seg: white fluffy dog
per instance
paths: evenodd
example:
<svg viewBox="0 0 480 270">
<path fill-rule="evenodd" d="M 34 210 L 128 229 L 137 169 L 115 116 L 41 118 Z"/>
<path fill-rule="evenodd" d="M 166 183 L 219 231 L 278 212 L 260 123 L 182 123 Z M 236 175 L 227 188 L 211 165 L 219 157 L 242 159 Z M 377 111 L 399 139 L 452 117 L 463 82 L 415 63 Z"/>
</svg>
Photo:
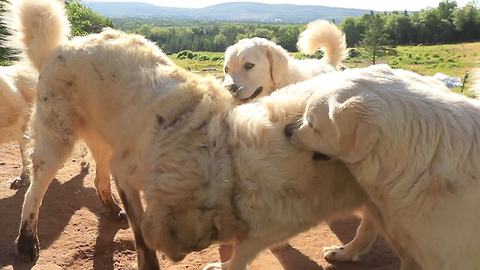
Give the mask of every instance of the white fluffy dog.
<svg viewBox="0 0 480 270">
<path fill-rule="evenodd" d="M 309 59 L 299 60 L 292 58 L 287 51 L 280 46 L 264 38 L 258 38 L 244 39 L 229 47 L 225 53 L 224 71 L 225 75 L 224 85 L 231 91 L 235 98 L 243 102 L 255 100 L 260 97 L 269 95 L 275 90 L 291 84 L 306 80 L 323 73 L 336 71 L 336 67 L 340 66 L 347 53 L 345 35 L 335 24 L 322 20 L 310 22 L 307 27 L 300 35 L 297 45 L 300 51 L 309 55 L 314 54 L 320 47 L 325 52 L 324 57 L 320 60 Z M 363 239 L 359 242 L 364 242 L 366 237 L 372 237 L 369 241 L 373 243 L 376 237 L 371 227 L 358 230 L 359 234 L 368 231 L 366 235 L 357 235 L 352 242 L 342 247 L 336 246 L 326 247 L 324 257 L 331 261 L 357 261 L 360 255 L 366 252 L 365 247 L 356 243 L 357 239 Z M 363 250 L 354 250 L 359 247 Z M 367 222 L 362 225 L 370 224 Z"/>
<path fill-rule="evenodd" d="M 324 156 L 318 156 L 309 151 L 303 151 L 292 146 L 284 135 L 284 128 L 289 123 L 295 122 L 304 110 L 308 97 L 314 92 L 292 87 L 280 90 L 256 102 L 238 106 L 224 117 L 214 118 L 207 122 L 207 132 L 201 136 L 197 133 L 182 133 L 187 137 L 173 140 L 170 135 L 156 134 L 156 146 L 168 147 L 168 143 L 177 143 L 176 150 L 156 148 L 148 160 L 157 164 L 153 170 L 164 175 L 159 175 L 146 183 L 145 194 L 147 205 L 143 223 L 143 233 L 148 244 L 173 258 L 180 257 L 193 250 L 200 250 L 220 239 L 233 241 L 233 255 L 229 262 L 222 264 L 217 263 L 209 265 L 203 269 L 246 270 L 248 265 L 261 251 L 287 239 L 322 222 L 350 212 L 365 205 L 364 212 L 375 217 L 379 216 L 365 194 L 341 162 L 330 160 Z M 194 112 L 189 112 L 182 125 L 186 127 L 192 125 L 190 118 L 195 118 Z M 363 242 L 363 248 L 368 248 L 369 240 Z M 203 152 L 197 152 L 196 148 L 203 148 Z"/>
<path fill-rule="evenodd" d="M 321 75 L 310 83 L 321 86 L 321 90 L 310 98 L 300 128 L 290 128 L 291 141 L 306 149 L 317 151 L 345 162 L 359 183 L 366 191 L 371 199 L 380 208 L 388 238 L 400 253 L 405 252 L 413 258 L 409 261 L 403 261 L 402 269 L 480 269 L 480 216 L 477 209 L 480 202 L 480 102 L 449 91 L 438 82 L 407 71 L 393 70 L 386 66 L 374 66 L 369 68 L 352 70 L 341 73 Z"/>
<path fill-rule="evenodd" d="M 34 262 L 40 253 L 37 233 L 38 213 L 44 195 L 57 171 L 68 156 L 77 140 L 84 139 L 97 163 L 97 179 L 100 169 L 105 177 L 100 179 L 104 186 L 111 170 L 134 233 L 139 269 L 159 269 L 158 261 L 153 247 L 162 250 L 174 261 L 181 260 L 188 252 L 204 248 L 214 242 L 234 239 L 245 240 L 236 246 L 230 269 L 244 269 L 247 263 L 262 249 L 308 228 L 325 219 L 368 203 L 366 195 L 343 165 L 339 162 L 312 160 L 312 153 L 298 150 L 287 143 L 282 130 L 291 114 L 300 114 L 305 106 L 306 96 L 294 105 L 293 97 L 300 97 L 297 90 L 286 98 L 285 111 L 277 110 L 275 98 L 268 107 L 253 104 L 240 108 L 238 113 L 231 112 L 236 100 L 213 78 L 203 78 L 179 68 L 152 43 L 139 36 L 112 30 L 68 40 L 68 22 L 61 2 L 49 0 L 15 0 L 9 13 L 18 43 L 40 73 L 36 105 L 32 120 L 33 151 L 32 158 L 32 182 L 25 197 L 16 249 L 19 257 Z M 144 189 L 147 208 L 145 214 L 140 196 Z M 246 116 L 253 113 L 251 122 Z"/>
<path fill-rule="evenodd" d="M 28 185 L 30 181 L 29 157 L 27 151 L 28 138 L 27 129 L 28 123 L 30 116 L 31 110 L 35 100 L 36 88 L 38 74 L 33 68 L 26 63 L 18 63 L 14 65 L 6 67 L 0 67 L 0 144 L 16 141 L 20 149 L 22 160 L 22 172 L 19 178 L 15 179 L 11 184 L 10 189 L 17 189 Z"/>
<path fill-rule="evenodd" d="M 25 260 L 34 261 L 38 256 L 39 248 L 36 234 L 38 211 L 47 188 L 59 168 L 72 150 L 75 136 L 68 127 L 69 121 L 74 121 L 76 125 L 83 126 L 87 123 L 79 122 L 81 118 L 75 118 L 65 106 L 67 99 L 64 95 L 67 88 L 57 86 L 61 82 L 70 90 L 76 87 L 70 84 L 70 78 L 63 72 L 67 72 L 62 56 L 54 53 L 59 45 L 67 42 L 69 31 L 69 23 L 61 3 L 47 0 L 17 0 L 8 5 L 8 11 L 3 18 L 12 33 L 10 45 L 23 50 L 22 63 L 0 69 L 0 107 L 2 114 L 0 121 L 0 131 L 2 143 L 9 139 L 20 139 L 23 163 L 29 162 L 24 150 L 27 139 L 23 136 L 32 104 L 35 108 L 32 117 L 32 131 L 34 151 L 33 158 L 32 182 L 26 194 L 22 217 L 22 225 L 20 235 L 17 241 L 17 251 Z M 111 193 L 110 184 L 110 150 L 97 142 L 99 134 L 85 133 L 83 137 L 87 142 L 96 163 L 95 187 L 100 198 L 110 214 L 122 222 L 126 220 L 126 216 L 117 203 Z M 39 80 L 44 90 L 36 91 L 38 76 L 37 70 L 45 76 L 45 80 Z M 50 68 L 45 68 L 54 56 L 61 65 Z M 52 87 L 45 90 L 45 84 L 52 83 L 52 79 L 58 84 Z M 28 180 L 28 171 L 24 165 L 24 178 Z M 22 64 L 29 61 L 33 67 L 28 64 Z M 70 102 L 79 102 L 70 98 Z M 59 76 L 53 79 L 48 76 Z M 85 78 L 86 83 L 91 78 Z"/>
<path fill-rule="evenodd" d="M 280 46 L 264 38 L 256 38 L 244 39 L 229 47 L 225 53 L 224 69 L 225 77 L 224 84 L 234 95 L 238 99 L 242 101 L 250 101 L 258 97 L 269 95 L 275 90 L 291 84 L 311 78 L 319 74 L 336 70 L 346 55 L 346 43 L 344 33 L 334 24 L 321 20 L 310 22 L 305 31 L 301 33 L 297 46 L 302 53 L 309 54 L 314 54 L 318 48 L 323 48 L 325 55 L 321 60 L 310 59 L 298 60 L 291 57 L 287 51 Z"/>
</svg>

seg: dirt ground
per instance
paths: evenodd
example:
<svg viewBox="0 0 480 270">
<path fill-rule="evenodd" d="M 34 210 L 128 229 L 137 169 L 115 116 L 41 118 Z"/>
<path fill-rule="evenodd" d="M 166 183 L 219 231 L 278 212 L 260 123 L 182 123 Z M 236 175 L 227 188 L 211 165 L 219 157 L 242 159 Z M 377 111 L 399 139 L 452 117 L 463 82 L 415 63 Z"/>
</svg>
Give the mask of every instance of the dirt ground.
<svg viewBox="0 0 480 270">
<path fill-rule="evenodd" d="M 9 189 L 10 182 L 21 173 L 21 164 L 19 151 L 15 144 L 0 146 L 0 269 L 43 269 L 47 270 L 68 269 L 92 269 L 101 270 L 124 269 L 136 269 L 136 257 L 131 230 L 122 228 L 107 216 L 93 188 L 94 165 L 82 173 L 80 165 L 80 158 L 73 157 L 66 163 L 50 186 L 45 197 L 40 211 L 38 233 L 41 248 L 39 261 L 33 266 L 23 263 L 16 258 L 13 251 L 13 244 L 17 235 L 23 199 L 26 188 L 15 191 Z M 291 246 L 278 252 L 264 251 L 251 265 L 250 270 L 270 269 L 307 270 L 335 269 L 340 270 L 391 270 L 399 268 L 399 261 L 383 240 L 377 240 L 370 253 L 361 258 L 359 263 L 330 264 L 322 258 L 322 247 L 328 245 L 337 245 L 348 242 L 353 236 L 358 224 L 358 219 L 352 218 L 347 220 L 337 221 L 329 225 L 322 224 L 290 240 Z M 182 262 L 175 264 L 167 261 L 158 253 L 162 269 L 199 269 L 207 263 L 220 260 L 218 246 L 213 246 L 206 250 L 189 255 Z"/>
</svg>

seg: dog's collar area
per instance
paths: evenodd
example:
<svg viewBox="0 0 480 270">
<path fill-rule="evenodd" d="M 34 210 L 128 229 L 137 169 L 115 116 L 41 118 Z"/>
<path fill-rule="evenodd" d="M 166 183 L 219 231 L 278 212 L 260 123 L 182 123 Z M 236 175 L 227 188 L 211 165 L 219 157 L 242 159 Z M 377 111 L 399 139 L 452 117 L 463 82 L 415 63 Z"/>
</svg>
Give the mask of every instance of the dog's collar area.
<svg viewBox="0 0 480 270">
<path fill-rule="evenodd" d="M 255 91 L 250 97 L 242 99 L 242 101 L 246 101 L 251 100 L 255 98 L 261 94 L 263 90 L 263 87 L 261 86 L 259 87 L 255 90 Z"/>
<path fill-rule="evenodd" d="M 322 153 L 318 152 L 314 152 L 312 156 L 312 160 L 317 161 L 326 161 L 331 160 L 331 157 L 328 156 Z"/>
</svg>

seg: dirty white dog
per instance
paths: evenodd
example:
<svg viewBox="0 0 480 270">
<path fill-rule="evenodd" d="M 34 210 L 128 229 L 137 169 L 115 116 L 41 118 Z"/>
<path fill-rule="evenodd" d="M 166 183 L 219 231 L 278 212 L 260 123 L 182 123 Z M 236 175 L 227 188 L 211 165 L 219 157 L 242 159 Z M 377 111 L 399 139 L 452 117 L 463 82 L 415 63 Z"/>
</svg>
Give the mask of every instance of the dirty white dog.
<svg viewBox="0 0 480 270">
<path fill-rule="evenodd" d="M 179 68 L 152 43 L 139 36 L 112 30 L 68 40 L 68 22 L 61 2 L 46 0 L 21 0 L 14 3 L 9 14 L 16 21 L 13 25 L 21 46 L 40 73 L 35 111 L 32 117 L 33 146 L 32 163 L 32 182 L 26 194 L 16 246 L 18 256 L 29 261 L 35 261 L 39 253 L 37 233 L 38 213 L 44 194 L 56 173 L 68 156 L 77 140 L 83 139 L 91 151 L 99 169 L 107 176 L 112 172 L 134 233 L 139 269 L 159 269 L 154 247 L 164 251 L 174 261 L 180 260 L 189 252 L 203 248 L 214 242 L 249 236 L 256 240 L 257 217 L 267 222 L 259 231 L 269 231 L 273 220 L 277 221 L 279 234 L 272 233 L 258 246 L 250 248 L 251 241 L 234 252 L 239 267 L 243 267 L 259 250 L 318 223 L 326 218 L 363 206 L 366 196 L 342 164 L 328 161 L 323 165 L 312 159 L 312 153 L 298 150 L 288 144 L 283 134 L 284 120 L 271 125 L 266 114 L 269 110 L 261 109 L 257 123 L 261 127 L 245 131 L 246 140 L 227 141 L 231 134 L 226 122 L 236 100 L 214 78 L 203 78 Z M 233 169 L 230 147 L 242 148 L 243 144 L 258 146 L 257 150 L 237 153 L 246 157 L 243 162 L 252 161 L 251 156 L 264 151 L 268 163 L 254 171 Z M 250 192 L 237 203 L 233 204 L 236 190 L 232 188 L 238 173 L 248 186 L 241 188 Z M 264 167 L 268 176 L 260 189 L 249 189 L 248 184 L 258 182 L 250 173 L 260 174 Z M 252 213 L 251 198 L 258 195 L 259 200 L 265 200 L 262 213 Z M 272 220 L 266 220 L 272 207 L 283 206 L 276 201 L 283 200 L 288 204 L 284 209 L 277 209 Z M 308 172 L 317 176 L 298 179 L 303 183 L 298 186 L 296 178 L 303 173 L 308 161 Z M 144 214 L 140 193 L 144 189 L 148 208 Z M 301 166 L 288 165 L 291 161 L 290 154 L 297 156 Z M 165 196 L 157 197 L 158 188 L 166 191 Z M 335 195 L 352 194 L 343 198 L 342 204 Z M 295 109 L 297 114 L 303 111 L 304 104 Z M 239 206 L 244 211 L 240 217 L 236 210 Z M 253 217 L 253 222 L 248 223 L 242 218 Z M 272 136 L 268 135 L 273 125 L 278 125 L 273 130 Z M 288 219 L 283 216 L 286 210 L 290 213 Z M 240 126 L 248 124 L 248 118 Z M 244 164 L 237 168 L 248 168 Z"/>
<path fill-rule="evenodd" d="M 223 116 L 219 114 L 204 122 L 206 130 L 189 131 L 199 119 L 195 112 L 207 104 L 201 103 L 192 111 L 188 111 L 176 125 L 168 129 L 169 134 L 164 131 L 155 133 L 155 151 L 151 151 L 145 161 L 150 164 L 155 164 L 152 169 L 157 175 L 146 181 L 144 190 L 147 206 L 143 223 L 143 233 L 148 244 L 165 253 L 171 258 L 180 258 L 193 250 L 200 250 L 219 240 L 231 240 L 233 245 L 233 257 L 224 264 L 217 263 L 208 265 L 204 269 L 246 270 L 248 264 L 263 250 L 281 242 L 324 221 L 339 217 L 363 206 L 364 212 L 374 217 L 365 220 L 381 220 L 365 194 L 342 163 L 311 152 L 298 149 L 289 144 L 283 130 L 288 123 L 296 122 L 305 108 L 308 97 L 314 92 L 307 88 L 292 88 L 280 90 L 256 102 L 238 106 Z M 364 232 L 363 245 L 368 244 L 371 237 Z"/>
<path fill-rule="evenodd" d="M 224 84 L 234 95 L 238 99 L 242 101 L 250 101 L 258 97 L 269 95 L 275 90 L 291 84 L 311 78 L 316 75 L 336 70 L 341 64 L 346 55 L 346 43 L 344 34 L 335 24 L 320 20 L 309 23 L 305 31 L 301 33 L 297 46 L 301 52 L 312 55 L 321 47 L 325 53 L 321 60 L 311 59 L 299 60 L 295 59 L 282 47 L 264 38 L 256 38 L 244 39 L 229 47 L 225 52 L 224 71 L 225 78 Z"/>
<path fill-rule="evenodd" d="M 0 144 L 16 141 L 20 149 L 22 161 L 22 171 L 20 177 L 15 179 L 11 184 L 10 189 L 17 189 L 29 185 L 30 181 L 30 163 L 27 149 L 28 141 L 28 134 L 27 129 L 32 107 L 35 101 L 36 87 L 38 75 L 35 69 L 27 63 L 20 62 L 10 66 L 4 67 L 0 67 Z"/>
<path fill-rule="evenodd" d="M 20 0 L 12 1 L 4 18 L 12 34 L 10 43 L 23 51 L 23 60 L 31 63 L 33 67 L 26 65 L 15 65 L 1 70 L 0 79 L 2 99 L 0 101 L 2 113 L 0 134 L 4 137 L 4 126 L 6 131 L 9 125 L 13 125 L 10 138 L 21 138 L 21 145 L 26 145 L 26 140 L 22 136 L 28 114 L 33 103 L 34 110 L 31 127 L 34 150 L 33 156 L 32 182 L 26 194 L 22 215 L 22 224 L 19 238 L 17 240 L 17 252 L 24 260 L 33 261 L 38 257 L 39 251 L 37 235 L 37 225 L 38 211 L 45 193 L 57 170 L 62 166 L 63 162 L 69 155 L 78 136 L 79 130 L 72 130 L 71 125 L 84 127 L 88 124 L 77 115 L 85 113 L 87 106 L 74 107 L 82 112 L 74 115 L 71 106 L 77 106 L 80 100 L 72 96 L 76 87 L 74 78 L 85 66 L 69 69 L 62 54 L 68 55 L 68 51 L 75 47 L 77 43 L 72 42 L 70 47 L 56 48 L 62 44 L 68 43 L 69 23 L 61 3 L 56 1 L 40 0 Z M 82 138 L 86 140 L 96 163 L 95 187 L 101 200 L 111 215 L 121 222 L 126 221 L 126 216 L 112 196 L 110 186 L 110 164 L 111 150 L 99 142 L 98 133 L 90 133 L 84 132 Z M 40 83 L 40 91 L 36 91 L 38 70 L 44 78 Z M 91 39 L 85 38 L 80 40 L 95 47 Z M 86 74 L 79 73 L 84 75 L 84 84 L 92 80 Z M 22 157 L 26 161 L 25 150 L 22 150 Z M 93 66 L 90 70 L 96 70 L 97 66 Z M 81 61 L 81 57 L 75 59 Z"/>
<path fill-rule="evenodd" d="M 480 269 L 480 217 L 478 210 L 480 197 L 480 101 L 447 91 L 445 87 L 429 79 L 407 71 L 393 70 L 386 66 L 374 66 L 369 68 L 351 70 L 340 73 L 322 75 L 312 81 L 313 85 L 319 85 L 321 90 L 310 98 L 300 128 L 290 128 L 291 141 L 304 149 L 317 151 L 345 162 L 358 182 L 381 211 L 387 235 L 395 247 L 411 256 L 412 260 L 403 262 L 402 269 Z"/>
</svg>

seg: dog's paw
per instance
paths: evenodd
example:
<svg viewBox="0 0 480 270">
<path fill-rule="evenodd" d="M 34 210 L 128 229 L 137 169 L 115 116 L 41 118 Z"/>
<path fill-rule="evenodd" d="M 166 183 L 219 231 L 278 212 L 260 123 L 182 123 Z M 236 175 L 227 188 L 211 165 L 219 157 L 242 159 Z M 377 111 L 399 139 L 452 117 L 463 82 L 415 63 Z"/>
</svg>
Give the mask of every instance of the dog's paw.
<svg viewBox="0 0 480 270">
<path fill-rule="evenodd" d="M 13 190 L 17 190 L 24 187 L 28 187 L 30 185 L 30 181 L 29 177 L 17 177 L 10 185 L 10 189 Z"/>
<path fill-rule="evenodd" d="M 35 235 L 29 234 L 20 234 L 16 241 L 16 246 L 15 250 L 18 257 L 23 261 L 32 263 L 36 262 L 39 256 L 39 243 L 38 239 Z"/>
<path fill-rule="evenodd" d="M 202 270 L 228 270 L 228 262 L 224 263 L 211 263 L 202 268 Z"/>
<path fill-rule="evenodd" d="M 121 227 L 121 228 L 125 228 L 125 229 L 129 227 L 129 224 L 127 216 L 125 211 L 124 210 L 120 210 L 122 211 L 119 211 L 115 217 L 114 217 L 117 222 L 118 222 Z"/>
<path fill-rule="evenodd" d="M 360 258 L 360 254 L 356 253 L 357 254 L 351 254 L 351 252 L 347 249 L 346 249 L 342 246 L 330 246 L 328 247 L 324 247 L 323 250 L 324 255 L 324 259 L 331 262 L 355 262 L 359 260 Z"/>
<path fill-rule="evenodd" d="M 87 160 L 82 160 L 80 163 L 81 173 L 87 173 L 89 171 L 90 165 L 89 161 Z"/>
</svg>

